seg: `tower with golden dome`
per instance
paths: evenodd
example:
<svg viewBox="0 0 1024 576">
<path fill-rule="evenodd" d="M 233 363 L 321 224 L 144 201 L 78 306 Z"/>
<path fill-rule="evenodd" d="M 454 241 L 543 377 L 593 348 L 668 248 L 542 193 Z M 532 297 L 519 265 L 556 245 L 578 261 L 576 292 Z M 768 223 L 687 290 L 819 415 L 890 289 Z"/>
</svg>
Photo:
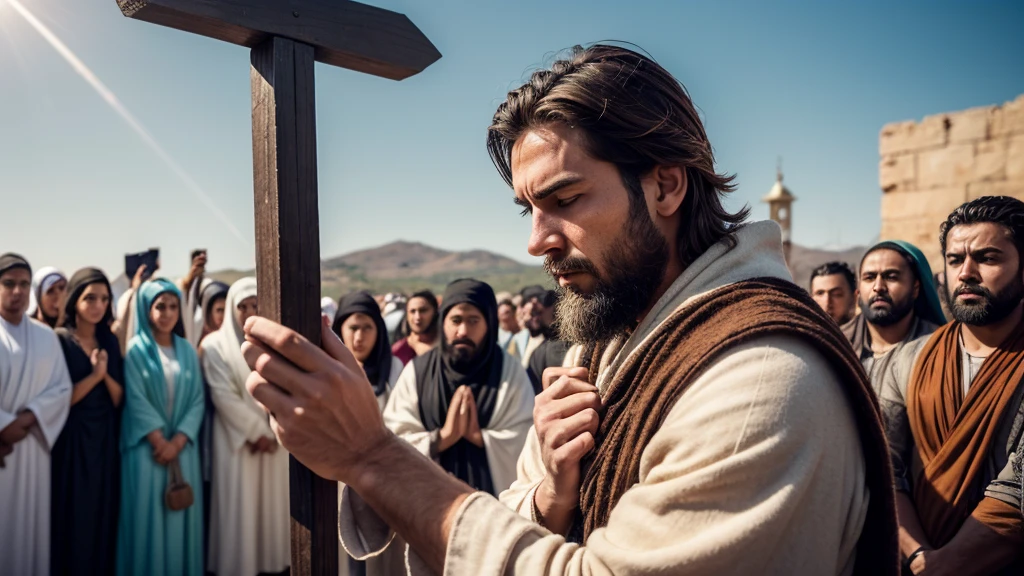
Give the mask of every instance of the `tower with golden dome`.
<svg viewBox="0 0 1024 576">
<path fill-rule="evenodd" d="M 777 171 L 777 179 L 769 192 L 761 201 L 769 205 L 769 218 L 779 224 L 782 230 L 782 235 L 784 254 L 788 263 L 791 243 L 792 203 L 797 199 L 783 184 L 783 176 L 780 162 Z"/>
</svg>

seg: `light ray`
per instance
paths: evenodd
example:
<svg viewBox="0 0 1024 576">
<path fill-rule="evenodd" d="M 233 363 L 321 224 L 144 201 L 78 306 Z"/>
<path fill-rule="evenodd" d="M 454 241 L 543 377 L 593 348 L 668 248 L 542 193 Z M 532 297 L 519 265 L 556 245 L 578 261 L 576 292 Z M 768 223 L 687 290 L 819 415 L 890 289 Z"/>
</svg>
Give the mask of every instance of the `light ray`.
<svg viewBox="0 0 1024 576">
<path fill-rule="evenodd" d="M 184 183 L 209 210 L 243 243 L 251 245 L 247 238 L 242 234 L 224 212 L 220 209 L 203 189 L 164 149 L 106 85 L 47 27 L 17 0 L 4 0 L 34 28 L 133 130 L 164 162 Z"/>
</svg>

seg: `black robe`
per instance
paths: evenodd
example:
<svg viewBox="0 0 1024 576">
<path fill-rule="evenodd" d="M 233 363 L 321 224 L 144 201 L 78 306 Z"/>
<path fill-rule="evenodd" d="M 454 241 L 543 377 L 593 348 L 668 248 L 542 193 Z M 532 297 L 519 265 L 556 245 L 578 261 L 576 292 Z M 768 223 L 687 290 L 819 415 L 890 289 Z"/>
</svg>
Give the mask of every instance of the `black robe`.
<svg viewBox="0 0 1024 576">
<path fill-rule="evenodd" d="M 101 382 L 76 404 L 72 406 L 66 423 L 52 451 L 51 554 L 51 574 L 55 576 L 72 575 L 109 575 L 115 572 L 115 558 L 120 497 L 119 408 L 115 407 L 105 383 Z M 72 382 L 77 383 L 90 375 L 93 369 L 90 359 L 66 329 L 58 329 L 57 333 Z M 98 345 L 108 354 L 108 374 L 119 383 L 124 383 L 123 363 L 117 338 L 108 331 L 97 331 Z"/>
<path fill-rule="evenodd" d="M 542 379 L 544 370 L 553 367 L 561 367 L 570 346 L 568 342 L 548 338 L 543 341 L 533 352 L 528 363 L 527 373 L 533 387 L 535 394 L 540 394 L 543 390 L 543 384 Z"/>
</svg>

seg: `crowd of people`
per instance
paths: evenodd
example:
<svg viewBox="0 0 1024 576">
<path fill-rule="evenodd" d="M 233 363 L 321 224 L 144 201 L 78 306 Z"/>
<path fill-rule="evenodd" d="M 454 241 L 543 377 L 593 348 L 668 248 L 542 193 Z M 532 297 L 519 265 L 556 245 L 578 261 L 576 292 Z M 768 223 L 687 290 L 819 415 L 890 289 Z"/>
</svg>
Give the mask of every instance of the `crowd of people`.
<svg viewBox="0 0 1024 576">
<path fill-rule="evenodd" d="M 697 111 L 679 82 L 653 60 L 630 49 L 598 44 L 538 71 L 500 106 L 489 131 L 488 152 L 534 224 L 529 249 L 557 281 L 556 291 L 530 285 L 513 296 L 472 278 L 454 281 L 439 295 L 354 293 L 323 301 L 323 339 L 318 347 L 258 314 L 256 280 L 247 277 L 229 286 L 206 279 L 204 253 L 181 281 L 136 278 L 114 306 L 110 283 L 99 269 L 85 268 L 68 278 L 51 267 L 33 271 L 21 255 L 0 255 L 0 509 L 0 568 L 10 574 L 266 574 L 289 570 L 288 454 L 339 485 L 340 566 L 344 573 L 391 574 L 818 574 L 851 575 L 1024 574 L 1024 202 L 1005 196 L 975 198 L 952 211 L 937 230 L 943 270 L 935 275 L 919 248 L 899 240 L 872 245 L 856 267 L 832 261 L 816 269 L 806 290 L 791 283 L 779 226 L 725 210 L 722 200 L 733 180 L 718 172 Z"/>
<path fill-rule="evenodd" d="M 136 274 L 131 288 L 115 304 L 110 282 L 101 270 L 87 267 L 69 277 L 51 266 L 33 272 L 29 262 L 15 253 L 0 257 L 0 349 L 4 419 L 0 484 L 5 510 L 26 522 L 3 534 L 2 566 L 13 574 L 275 574 L 287 571 L 290 561 L 288 458 L 276 439 L 266 413 L 244 388 L 250 371 L 241 350 L 244 322 L 258 312 L 256 279 L 246 277 L 229 286 L 205 276 L 206 253 L 195 256 L 189 273 L 177 282 Z M 553 334 L 555 292 L 534 285 L 517 294 L 495 294 L 487 283 L 467 279 L 451 284 L 440 299 L 432 291 L 374 296 L 364 290 L 321 302 L 324 316 L 363 368 L 390 428 L 458 478 L 495 496 L 513 483 L 516 461 L 532 420 L 533 398 L 545 368 L 561 365 L 567 346 Z M 406 565 L 404 552 L 363 563 L 341 558 L 351 572 L 401 573 Z M 187 485 L 190 497 L 172 503 L 170 488 Z"/>
</svg>

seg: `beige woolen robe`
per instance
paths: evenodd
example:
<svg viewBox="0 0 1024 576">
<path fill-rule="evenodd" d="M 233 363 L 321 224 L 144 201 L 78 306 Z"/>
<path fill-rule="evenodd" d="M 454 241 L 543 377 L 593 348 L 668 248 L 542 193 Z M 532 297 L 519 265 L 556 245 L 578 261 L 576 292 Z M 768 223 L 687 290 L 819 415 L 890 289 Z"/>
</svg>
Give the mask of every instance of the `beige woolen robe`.
<svg viewBox="0 0 1024 576">
<path fill-rule="evenodd" d="M 567 543 L 562 535 L 552 534 L 533 520 L 532 496 L 544 475 L 536 435 L 531 432 L 518 465 L 518 479 L 499 501 L 484 494 L 472 494 L 459 508 L 448 544 L 444 574 L 459 575 L 621 575 L 847 575 L 854 569 L 856 547 L 868 507 L 864 457 L 853 412 L 844 395 L 839 377 L 811 344 L 789 337 L 762 337 L 726 352 L 684 392 L 643 451 L 639 482 L 625 493 L 612 512 L 606 527 L 594 531 L 583 546 Z M 602 391 L 630 355 L 672 313 L 708 292 L 742 280 L 763 277 L 791 279 L 782 255 L 781 232 L 775 223 L 761 222 L 744 225 L 734 234 L 738 244 L 731 250 L 721 243 L 712 247 L 680 275 L 628 339 L 605 359 L 598 384 Z M 383 547 L 388 541 L 388 528 L 351 493 L 346 495 L 340 520 L 343 541 Z"/>
<path fill-rule="evenodd" d="M 287 451 L 279 445 L 274 453 L 251 453 L 246 442 L 256 442 L 262 437 L 275 438 L 266 414 L 247 391 L 245 383 L 250 371 L 241 353 L 243 334 L 236 310 L 238 303 L 256 294 L 255 278 L 244 278 L 233 284 L 227 295 L 225 320 L 219 330 L 209 335 L 202 343 L 202 367 L 216 412 L 213 421 L 213 470 L 211 486 L 209 544 L 207 570 L 221 576 L 255 576 L 260 573 L 278 573 L 290 565 L 289 459 Z"/>
</svg>

